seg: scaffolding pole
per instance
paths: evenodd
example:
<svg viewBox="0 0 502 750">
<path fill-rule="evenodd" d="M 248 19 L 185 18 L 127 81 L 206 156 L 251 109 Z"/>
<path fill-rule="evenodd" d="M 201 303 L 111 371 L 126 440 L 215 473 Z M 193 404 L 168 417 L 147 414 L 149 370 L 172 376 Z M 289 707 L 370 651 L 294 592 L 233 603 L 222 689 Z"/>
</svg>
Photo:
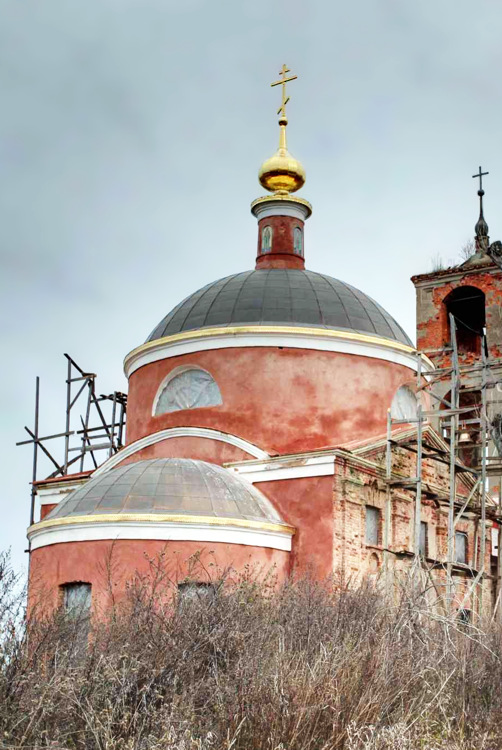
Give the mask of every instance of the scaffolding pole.
<svg viewBox="0 0 502 750">
<path fill-rule="evenodd" d="M 392 478 L 392 424 L 391 409 L 387 410 L 387 430 L 386 453 L 386 493 L 385 518 L 383 539 L 384 547 L 385 573 L 388 580 L 390 573 L 390 554 L 391 534 L 392 512 L 391 480 Z"/>
<path fill-rule="evenodd" d="M 414 536 L 414 552 L 417 558 L 420 554 L 421 510 L 422 500 L 422 480 L 423 476 L 422 467 L 422 457 L 423 425 L 422 406 L 418 404 L 417 413 L 417 442 L 416 465 L 416 482 L 415 503 Z"/>
<path fill-rule="evenodd" d="M 106 458 L 110 457 L 123 447 L 127 400 L 126 394 L 116 391 L 109 395 L 96 396 L 95 387 L 96 374 L 83 371 L 69 355 L 65 354 L 67 362 L 65 383 L 66 387 L 65 428 L 64 432 L 41 436 L 39 426 L 40 402 L 40 380 L 37 375 L 35 387 L 35 414 L 33 430 L 25 426 L 29 439 L 18 442 L 16 446 L 31 444 L 33 448 L 32 475 L 30 509 L 30 526 L 35 522 L 35 511 L 37 491 L 36 487 L 40 468 L 40 452 L 52 463 L 54 470 L 46 479 L 68 476 L 70 467 L 78 463 L 81 473 L 85 468 L 85 459 L 88 454 L 95 470 L 98 466 L 95 452 L 106 449 Z M 80 408 L 84 392 L 87 391 L 84 414 L 77 415 L 82 429 L 72 430 L 72 423 L 75 417 L 74 411 Z M 51 451 L 46 445 L 47 441 L 59 439 L 59 452 Z M 102 408 L 102 404 L 111 402 L 111 419 L 108 421 Z M 98 426 L 90 426 L 92 416 L 98 422 Z M 76 436 L 79 445 L 72 445 L 72 436 Z M 75 457 L 70 458 L 70 453 L 78 453 Z M 62 453 L 62 460 L 58 457 Z"/>
<path fill-rule="evenodd" d="M 482 452 L 481 481 L 481 518 L 480 563 L 479 569 L 480 573 L 479 606 L 479 614 L 481 615 L 483 611 L 483 599 L 486 545 L 486 494 L 487 472 L 488 434 L 487 396 L 488 374 L 487 349 L 485 336 L 484 334 L 481 342 L 482 348 L 482 360 L 483 366 L 482 373 L 481 396 L 481 430 Z"/>
<path fill-rule="evenodd" d="M 450 398 L 452 410 L 450 418 L 450 467 L 449 490 L 448 522 L 447 531 L 447 611 L 451 614 L 453 602 L 454 590 L 452 571 L 453 561 L 455 553 L 454 517 L 456 494 L 457 458 L 457 443 L 458 415 L 455 411 L 459 409 L 459 369 L 456 333 L 456 325 L 454 315 L 449 314 L 451 337 L 452 360 L 451 377 L 451 391 Z"/>
<path fill-rule="evenodd" d="M 458 571 L 456 540 L 456 527 L 466 512 L 474 512 L 477 519 L 476 532 L 478 539 L 474 547 L 470 569 L 464 566 L 473 576 L 473 581 L 464 595 L 460 609 L 471 595 L 477 612 L 483 614 L 483 593 L 486 569 L 487 479 L 489 474 L 495 476 L 500 467 L 498 462 L 491 467 L 488 456 L 492 424 L 488 412 L 488 388 L 497 386 L 497 380 L 490 381 L 490 373 L 502 365 L 502 360 L 489 361 L 486 333 L 480 334 L 481 352 L 480 363 L 460 365 L 456 318 L 450 313 L 450 346 L 432 351 L 437 354 L 448 354 L 448 362 L 425 371 L 423 357 L 427 352 L 417 352 L 417 395 L 426 392 L 438 405 L 431 412 L 418 403 L 415 417 L 394 419 L 389 410 L 387 422 L 386 467 L 386 528 L 390 529 L 392 518 L 392 487 L 399 486 L 409 490 L 414 489 L 413 535 L 412 552 L 417 557 L 421 554 L 421 509 L 424 492 L 431 494 L 428 485 L 423 484 L 423 460 L 432 460 L 449 466 L 449 484 L 447 492 L 441 495 L 436 490 L 432 494 L 438 503 L 447 503 L 447 536 L 444 562 L 435 561 L 446 571 L 446 600 L 448 614 L 454 615 L 455 589 L 454 576 Z M 416 476 L 407 478 L 393 477 L 392 450 L 396 444 L 416 454 Z M 437 419 L 439 432 L 450 442 L 447 450 L 441 450 L 424 444 L 424 424 L 431 419 Z M 401 444 L 392 438 L 393 425 L 416 424 L 415 436 Z M 498 553 L 497 592 L 494 616 L 502 620 L 502 554 Z M 471 476 L 474 481 L 467 497 L 457 499 L 458 479 L 461 473 Z M 481 393 L 481 413 L 477 412 L 476 402 L 460 407 L 460 394 Z M 464 444 L 467 432 L 467 443 L 473 446 L 472 459 L 467 461 L 460 451 L 460 433 Z M 500 525 L 502 514 L 502 480 L 500 481 L 498 512 L 490 515 Z M 449 381 L 449 395 L 445 396 L 443 390 L 435 392 L 437 386 Z M 475 453 L 481 443 L 481 460 Z M 390 544 L 389 530 L 384 539 Z"/>
</svg>

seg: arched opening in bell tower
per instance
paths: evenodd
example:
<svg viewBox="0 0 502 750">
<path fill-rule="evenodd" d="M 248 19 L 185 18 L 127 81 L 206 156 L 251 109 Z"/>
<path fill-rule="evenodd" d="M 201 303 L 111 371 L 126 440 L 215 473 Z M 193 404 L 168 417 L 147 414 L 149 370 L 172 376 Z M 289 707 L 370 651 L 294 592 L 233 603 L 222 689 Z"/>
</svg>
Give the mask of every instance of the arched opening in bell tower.
<svg viewBox="0 0 502 750">
<path fill-rule="evenodd" d="M 455 289 L 445 298 L 444 303 L 446 310 L 448 338 L 451 339 L 450 320 L 450 313 L 455 319 L 458 351 L 462 353 L 472 353 L 477 355 L 481 354 L 481 342 L 484 328 L 486 323 L 485 300 L 485 294 L 479 289 L 469 286 L 463 286 Z"/>
</svg>

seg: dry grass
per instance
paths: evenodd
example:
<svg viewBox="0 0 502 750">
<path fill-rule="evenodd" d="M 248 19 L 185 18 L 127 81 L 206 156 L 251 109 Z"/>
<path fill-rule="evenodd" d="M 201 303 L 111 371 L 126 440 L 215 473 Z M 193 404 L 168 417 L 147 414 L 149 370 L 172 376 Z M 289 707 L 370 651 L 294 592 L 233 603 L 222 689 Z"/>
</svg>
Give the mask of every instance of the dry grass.
<svg viewBox="0 0 502 750">
<path fill-rule="evenodd" d="M 287 584 L 273 593 L 270 581 L 258 581 L 251 571 L 229 586 L 222 585 L 215 596 L 176 601 L 170 581 L 162 574 L 162 565 L 152 565 L 152 576 L 132 582 L 125 600 L 113 606 L 108 618 L 95 622 L 87 640 L 81 624 L 69 622 L 59 613 L 49 621 L 33 622 L 27 630 L 19 627 L 14 578 L 5 557 L 0 573 L 0 748 L 79 748 L 106 750 L 327 750 L 338 747 L 347 750 L 499 750 L 502 746 L 502 668 L 500 658 L 501 630 L 491 625 L 483 632 L 442 619 L 427 609 L 424 596 L 408 582 L 392 604 L 367 581 L 352 590 L 331 582 L 316 583 L 308 578 Z"/>
</svg>

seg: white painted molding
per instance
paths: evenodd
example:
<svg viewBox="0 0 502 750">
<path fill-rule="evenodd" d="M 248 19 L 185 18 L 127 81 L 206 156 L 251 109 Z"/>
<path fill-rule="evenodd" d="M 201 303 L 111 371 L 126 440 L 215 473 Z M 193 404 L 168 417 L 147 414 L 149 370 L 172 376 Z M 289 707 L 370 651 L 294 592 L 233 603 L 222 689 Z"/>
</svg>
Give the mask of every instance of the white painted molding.
<svg viewBox="0 0 502 750">
<path fill-rule="evenodd" d="M 29 533 L 32 550 L 55 544 L 104 540 L 127 540 L 192 541 L 207 543 L 215 543 L 236 544 L 254 547 L 261 547 L 287 551 L 291 550 L 291 534 L 261 530 L 202 524 L 186 524 L 139 522 L 126 522 L 118 523 L 105 521 L 100 523 L 86 524 L 71 523 L 64 525 L 35 529 Z"/>
<path fill-rule="evenodd" d="M 91 476 L 95 477 L 100 475 L 120 464 L 123 460 L 149 446 L 168 439 L 187 437 L 195 437 L 227 443 L 258 459 L 268 459 L 270 455 L 248 441 L 233 435 L 208 428 L 188 427 L 177 427 L 162 430 L 139 439 L 129 444 L 111 457 L 95 470 Z"/>
<path fill-rule="evenodd" d="M 283 216 L 292 217 L 304 221 L 310 216 L 311 212 L 310 206 L 297 202 L 282 200 L 269 200 L 262 203 L 253 204 L 252 208 L 252 212 L 259 222 L 262 219 L 274 216 Z"/>
<path fill-rule="evenodd" d="M 230 348 L 251 348 L 256 347 L 305 349 L 334 352 L 368 357 L 386 361 L 401 365 L 416 373 L 417 367 L 417 358 L 414 350 L 410 347 L 392 341 L 355 333 L 325 329 L 305 329 L 282 326 L 270 331 L 265 327 L 255 326 L 251 332 L 247 327 L 240 332 L 238 328 L 232 329 L 200 329 L 179 334 L 152 342 L 133 351 L 125 358 L 124 369 L 127 377 L 140 368 L 153 362 L 192 353 L 210 350 Z M 429 368 L 428 363 L 423 357 L 422 364 L 425 373 Z"/>
<path fill-rule="evenodd" d="M 81 479 L 73 481 L 63 480 L 59 483 L 52 483 L 46 486 L 40 486 L 37 490 L 36 497 L 41 506 L 48 505 L 55 505 L 62 501 L 68 494 L 81 486 L 89 479 L 86 477 Z"/>
<path fill-rule="evenodd" d="M 283 462 L 275 458 L 268 462 L 249 462 L 249 464 L 227 465 L 227 468 L 253 484 L 261 482 L 296 479 L 306 477 L 327 476 L 334 475 L 335 456 L 331 455 L 317 456 L 304 459 L 298 459 L 284 458 Z"/>
</svg>

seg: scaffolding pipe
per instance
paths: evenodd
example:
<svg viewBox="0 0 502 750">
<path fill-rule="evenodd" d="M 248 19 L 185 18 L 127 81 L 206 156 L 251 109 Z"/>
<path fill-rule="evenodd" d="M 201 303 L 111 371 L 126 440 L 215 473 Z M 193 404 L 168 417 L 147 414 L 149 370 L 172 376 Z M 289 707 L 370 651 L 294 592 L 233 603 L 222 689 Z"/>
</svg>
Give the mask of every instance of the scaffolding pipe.
<svg viewBox="0 0 502 750">
<path fill-rule="evenodd" d="M 416 486 L 415 507 L 414 540 L 414 554 L 418 557 L 420 553 L 421 510 L 422 496 L 422 457 L 423 425 L 422 406 L 418 404 L 417 413 L 417 420 L 418 418 L 417 431 L 416 478 L 417 478 Z"/>
<path fill-rule="evenodd" d="M 387 430 L 386 453 L 386 499 L 385 512 L 384 535 L 383 543 L 384 543 L 385 566 L 387 575 L 389 572 L 390 552 L 390 548 L 392 513 L 391 483 L 392 473 L 392 422 L 391 409 L 387 410 Z"/>
<path fill-rule="evenodd" d="M 72 360 L 67 356 L 68 361 L 67 372 L 67 391 L 66 414 L 66 419 L 65 430 L 66 434 L 65 439 L 64 466 L 64 475 L 66 475 L 68 470 L 69 450 L 70 413 L 71 407 L 71 374 Z"/>
<path fill-rule="evenodd" d="M 88 389 L 87 398 L 86 411 L 85 416 L 85 420 L 81 419 L 83 429 L 82 444 L 81 443 L 82 450 L 82 454 L 80 462 L 80 471 L 81 473 L 84 469 L 85 453 L 84 449 L 88 440 L 87 433 L 89 427 L 89 423 L 91 403 L 91 381 L 88 379 L 86 384 Z"/>
<path fill-rule="evenodd" d="M 453 603 L 454 588 L 452 575 L 453 561 L 455 552 L 454 521 L 454 510 L 456 495 L 456 443 L 458 416 L 454 411 L 450 418 L 450 477 L 447 537 L 447 601 L 448 613 L 451 614 Z M 451 336 L 452 358 L 451 381 L 451 405 L 453 410 L 459 409 L 458 357 L 456 335 L 456 325 L 454 316 L 450 313 L 449 315 Z"/>
<path fill-rule="evenodd" d="M 486 338 L 484 334 L 481 341 L 482 349 L 482 364 L 483 362 L 481 396 L 482 400 L 481 407 L 481 428 L 482 450 L 481 485 L 481 520 L 480 569 L 479 610 L 481 616 L 483 612 L 483 599 L 484 579 L 486 548 L 486 492 L 487 470 L 488 435 L 487 394 L 487 370 L 488 364 L 487 359 Z"/>
<path fill-rule="evenodd" d="M 108 456 L 111 457 L 115 451 L 114 438 L 115 440 L 115 427 L 116 413 L 117 395 L 115 391 L 113 394 L 113 400 L 111 422 L 111 434 L 109 450 Z"/>
</svg>

